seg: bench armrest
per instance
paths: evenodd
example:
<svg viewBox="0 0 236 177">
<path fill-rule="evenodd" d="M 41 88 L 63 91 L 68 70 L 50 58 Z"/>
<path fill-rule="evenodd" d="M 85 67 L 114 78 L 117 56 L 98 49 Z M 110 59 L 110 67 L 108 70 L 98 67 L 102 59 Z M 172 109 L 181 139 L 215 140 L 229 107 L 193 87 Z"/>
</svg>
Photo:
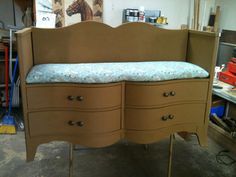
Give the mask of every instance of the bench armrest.
<svg viewBox="0 0 236 177">
<path fill-rule="evenodd" d="M 16 33 L 17 39 L 17 48 L 19 60 L 20 75 L 21 79 L 21 84 L 25 85 L 25 80 L 28 73 L 33 66 L 33 56 L 32 39 L 32 35 L 31 28 L 27 28 L 22 30 L 21 30 Z"/>
<path fill-rule="evenodd" d="M 203 68 L 209 72 L 211 79 L 214 75 L 214 70 L 216 62 L 218 47 L 219 40 L 219 36 L 215 33 L 202 32 L 200 31 L 189 30 L 188 44 L 187 55 L 187 61 L 191 63 L 195 64 Z"/>
</svg>

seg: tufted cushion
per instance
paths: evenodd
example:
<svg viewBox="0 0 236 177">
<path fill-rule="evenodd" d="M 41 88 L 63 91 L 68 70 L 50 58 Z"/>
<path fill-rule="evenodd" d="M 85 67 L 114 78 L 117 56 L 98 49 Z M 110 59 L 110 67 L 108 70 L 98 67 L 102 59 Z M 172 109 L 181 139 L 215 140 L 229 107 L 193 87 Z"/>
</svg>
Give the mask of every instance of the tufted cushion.
<svg viewBox="0 0 236 177">
<path fill-rule="evenodd" d="M 107 83 L 123 81 L 161 81 L 177 79 L 204 78 L 209 76 L 208 72 L 196 65 L 190 63 L 184 62 L 176 62 L 155 61 L 153 62 L 135 62 L 101 63 L 72 64 L 43 64 L 34 66 L 28 74 L 26 80 L 26 82 L 30 84 L 37 83 Z"/>
</svg>

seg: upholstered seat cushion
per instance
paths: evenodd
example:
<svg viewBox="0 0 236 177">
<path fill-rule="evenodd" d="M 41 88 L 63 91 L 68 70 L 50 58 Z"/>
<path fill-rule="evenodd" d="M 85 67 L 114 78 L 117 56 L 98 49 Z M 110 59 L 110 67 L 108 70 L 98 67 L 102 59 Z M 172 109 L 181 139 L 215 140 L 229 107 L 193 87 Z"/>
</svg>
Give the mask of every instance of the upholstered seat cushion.
<svg viewBox="0 0 236 177">
<path fill-rule="evenodd" d="M 208 72 L 196 65 L 186 62 L 177 62 L 173 61 L 169 62 L 155 61 L 153 62 L 137 62 L 97 63 L 75 64 L 45 64 L 35 65 L 28 74 L 26 80 L 27 84 L 40 83 L 107 83 L 123 81 L 160 81 L 178 79 L 203 78 L 205 78 L 209 76 Z"/>
</svg>

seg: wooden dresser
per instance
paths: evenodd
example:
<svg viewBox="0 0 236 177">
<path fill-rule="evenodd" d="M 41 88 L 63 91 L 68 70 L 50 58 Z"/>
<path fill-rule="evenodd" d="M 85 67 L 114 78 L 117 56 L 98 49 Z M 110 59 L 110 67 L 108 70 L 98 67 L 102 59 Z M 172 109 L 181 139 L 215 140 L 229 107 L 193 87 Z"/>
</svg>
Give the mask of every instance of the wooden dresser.
<svg viewBox="0 0 236 177">
<path fill-rule="evenodd" d="M 91 22 L 84 22 L 69 27 L 57 29 L 43 29 L 29 28 L 18 32 L 17 37 L 20 67 L 21 85 L 26 133 L 27 161 L 33 160 L 38 145 L 56 140 L 60 140 L 91 147 L 103 147 L 111 145 L 124 138 L 137 143 L 146 144 L 155 142 L 166 137 L 175 132 L 186 131 L 196 133 L 202 146 L 207 145 L 207 132 L 208 118 L 211 99 L 211 88 L 218 43 L 218 36 L 213 33 L 202 32 L 187 30 L 169 30 L 159 29 L 144 23 L 132 23 L 123 25 L 117 28 L 113 28 L 101 23 Z M 170 61 L 172 60 L 189 62 L 202 67 L 210 74 L 209 78 L 201 79 L 190 79 L 154 82 L 122 82 L 103 84 L 77 84 L 65 83 L 43 84 L 27 84 L 25 79 L 31 68 L 35 65 L 49 63 L 79 63 L 139 61 Z"/>
</svg>

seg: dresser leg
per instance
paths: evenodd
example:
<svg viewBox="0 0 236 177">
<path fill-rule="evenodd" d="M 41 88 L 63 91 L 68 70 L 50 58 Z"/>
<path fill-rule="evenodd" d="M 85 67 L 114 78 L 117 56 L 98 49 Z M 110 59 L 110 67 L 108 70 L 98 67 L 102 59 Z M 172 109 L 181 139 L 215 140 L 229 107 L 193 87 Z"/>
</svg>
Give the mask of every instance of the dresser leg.
<svg viewBox="0 0 236 177">
<path fill-rule="evenodd" d="M 197 133 L 198 140 L 200 145 L 203 147 L 207 147 L 208 146 L 207 131 L 205 127 L 200 127 L 202 128 L 198 128 Z"/>
<path fill-rule="evenodd" d="M 73 152 L 74 146 L 71 142 L 70 144 L 69 151 L 69 177 L 72 177 L 73 175 Z"/>
<path fill-rule="evenodd" d="M 33 161 L 34 160 L 37 148 L 38 145 L 33 143 L 27 143 L 26 146 L 27 152 L 26 150 L 27 154 L 27 159 L 26 157 L 27 162 Z"/>
<path fill-rule="evenodd" d="M 172 134 L 170 135 L 169 150 L 169 155 L 168 170 L 168 177 L 171 177 L 172 167 L 172 161 L 173 149 L 173 145 L 174 135 Z"/>
</svg>

